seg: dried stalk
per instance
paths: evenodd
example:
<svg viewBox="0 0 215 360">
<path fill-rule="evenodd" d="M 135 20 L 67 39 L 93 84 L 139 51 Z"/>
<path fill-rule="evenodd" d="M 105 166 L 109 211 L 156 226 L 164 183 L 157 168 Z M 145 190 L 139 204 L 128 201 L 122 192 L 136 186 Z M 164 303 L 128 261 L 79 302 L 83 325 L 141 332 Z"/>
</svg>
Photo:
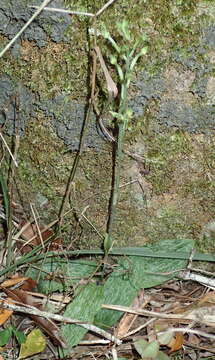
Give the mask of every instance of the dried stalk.
<svg viewBox="0 0 215 360">
<path fill-rule="evenodd" d="M 51 319 L 57 321 L 70 324 L 75 324 L 79 326 L 81 326 L 90 331 L 96 333 L 96 334 L 105 338 L 118 345 L 120 345 L 122 342 L 114 336 L 107 332 L 102 329 L 101 329 L 94 325 L 78 320 L 67 317 L 62 316 L 57 314 L 53 314 L 45 311 L 41 311 L 31 306 L 27 306 L 25 307 L 7 303 L 2 299 L 0 299 L 1 300 L 0 304 L 0 308 L 2 308 L 27 314 L 29 314 L 38 316 L 43 317 L 47 319 Z"/>
</svg>

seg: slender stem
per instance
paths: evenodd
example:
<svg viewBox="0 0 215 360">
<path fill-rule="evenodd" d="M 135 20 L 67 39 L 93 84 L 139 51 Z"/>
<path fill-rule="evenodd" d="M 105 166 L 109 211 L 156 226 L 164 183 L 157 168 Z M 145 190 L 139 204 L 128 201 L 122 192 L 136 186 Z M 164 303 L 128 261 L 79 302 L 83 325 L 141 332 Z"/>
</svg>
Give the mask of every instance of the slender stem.
<svg viewBox="0 0 215 360">
<path fill-rule="evenodd" d="M 79 148 L 74 161 L 69 177 L 66 190 L 59 213 L 59 218 L 58 229 L 60 229 L 62 225 L 64 215 L 66 206 L 70 195 L 71 191 L 72 184 L 75 177 L 76 172 L 83 149 L 86 132 L 86 128 L 90 118 L 92 111 L 92 105 L 90 102 L 89 104 L 86 116 L 82 127 L 82 131 L 80 139 Z"/>
<path fill-rule="evenodd" d="M 104 262 L 105 264 L 107 261 L 108 253 L 112 247 L 113 241 L 113 236 L 114 222 L 116 218 L 117 205 L 119 196 L 120 180 L 121 170 L 123 155 L 123 148 L 125 133 L 127 125 L 127 121 L 125 117 L 122 122 L 121 120 L 118 125 L 118 135 L 117 142 L 114 144 L 116 148 L 115 149 L 114 170 L 113 171 L 113 184 L 110 202 L 109 209 L 109 216 L 107 224 L 107 235 L 104 241 L 104 249 L 105 253 Z M 122 95 L 119 107 L 119 114 L 125 115 L 126 111 L 127 103 L 127 87 L 122 84 L 121 90 L 121 94 L 123 93 L 123 98 Z"/>
<path fill-rule="evenodd" d="M 6 265 L 10 265 L 12 261 L 12 246 L 13 242 L 12 238 L 13 232 L 13 215 L 12 206 L 14 194 L 14 185 L 15 169 L 17 162 L 16 160 L 19 146 L 19 142 L 20 138 L 19 136 L 16 122 L 19 122 L 19 102 L 15 96 L 14 113 L 14 118 L 16 130 L 16 134 L 13 138 L 13 145 L 12 143 L 13 151 L 13 157 L 11 158 L 9 171 L 8 180 L 8 199 L 9 201 L 7 223 L 7 248 Z"/>
<path fill-rule="evenodd" d="M 80 137 L 79 148 L 74 161 L 69 177 L 67 184 L 66 192 L 64 197 L 62 203 L 59 213 L 59 217 L 58 230 L 62 227 L 63 218 L 65 210 L 71 191 L 72 183 L 74 179 L 77 167 L 83 150 L 84 142 L 86 135 L 86 131 L 93 109 L 93 102 L 95 90 L 96 67 L 96 61 L 93 61 L 93 66 L 91 84 L 92 82 L 90 98 L 89 99 L 89 103 L 87 111 L 82 128 L 81 134 Z M 96 29 L 96 18 L 94 18 L 94 25 Z M 96 35 L 94 40 L 96 45 Z"/>
</svg>

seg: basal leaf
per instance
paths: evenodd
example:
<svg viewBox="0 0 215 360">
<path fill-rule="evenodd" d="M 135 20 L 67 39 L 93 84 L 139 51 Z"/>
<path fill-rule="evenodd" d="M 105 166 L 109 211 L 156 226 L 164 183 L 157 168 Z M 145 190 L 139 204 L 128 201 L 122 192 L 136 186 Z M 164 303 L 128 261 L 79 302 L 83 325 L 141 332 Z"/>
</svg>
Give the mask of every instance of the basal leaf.
<svg viewBox="0 0 215 360">
<path fill-rule="evenodd" d="M 157 340 L 155 340 L 151 342 L 147 344 L 147 345 L 144 350 L 142 354 L 141 354 L 143 359 L 145 358 L 149 359 L 147 358 L 157 359 L 158 354 L 159 350 L 159 344 Z"/>
<path fill-rule="evenodd" d="M 111 275 L 106 282 L 104 286 L 104 297 L 103 304 L 114 304 L 126 306 L 129 306 L 141 288 L 149 288 L 163 283 L 175 277 L 176 275 L 175 270 L 180 270 L 186 266 L 187 260 L 179 259 L 151 258 L 146 258 L 137 256 L 119 257 L 117 259 L 119 266 Z M 144 248 L 149 249 L 155 253 L 159 251 L 168 253 L 169 251 L 177 253 L 178 252 L 185 252 L 189 254 L 194 243 L 190 240 L 176 240 L 174 241 L 166 240 L 155 244 L 145 246 Z M 111 326 L 116 323 L 122 314 L 123 313 L 112 310 L 101 309 L 96 316 L 96 324 L 101 327 L 102 325 Z"/>
<path fill-rule="evenodd" d="M 46 262 L 37 264 L 38 269 L 32 268 L 27 269 L 26 275 L 38 281 L 38 285 L 37 287 L 39 292 L 47 294 L 55 291 L 66 292 L 67 289 L 77 284 L 80 280 L 89 276 L 95 272 L 97 265 L 96 263 L 82 260 L 68 261 L 58 258 L 53 259 L 48 259 Z"/>
<path fill-rule="evenodd" d="M 144 351 L 148 344 L 148 342 L 144 339 L 140 339 L 136 341 L 133 344 L 135 349 L 142 358 Z"/>
<path fill-rule="evenodd" d="M 103 301 L 103 285 L 98 285 L 95 283 L 89 283 L 84 287 L 80 290 L 79 294 L 75 298 L 67 307 L 64 313 L 64 316 L 74 318 L 79 320 L 83 320 L 85 322 L 93 322 L 95 315 L 99 310 Z M 71 348 L 79 343 L 85 334 L 88 330 L 80 326 L 74 324 L 62 325 L 61 332 L 62 336 L 66 341 L 68 345 L 68 353 Z"/>
</svg>

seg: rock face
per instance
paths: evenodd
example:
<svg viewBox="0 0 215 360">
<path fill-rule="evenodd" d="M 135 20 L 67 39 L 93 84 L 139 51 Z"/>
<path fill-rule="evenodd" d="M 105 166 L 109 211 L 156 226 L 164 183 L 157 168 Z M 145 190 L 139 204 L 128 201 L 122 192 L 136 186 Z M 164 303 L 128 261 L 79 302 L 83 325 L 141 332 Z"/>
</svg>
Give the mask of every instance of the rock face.
<svg viewBox="0 0 215 360">
<path fill-rule="evenodd" d="M 22 36 L 22 39 L 32 41 L 34 41 L 39 48 L 46 46 L 49 39 L 57 43 L 62 42 L 68 42 L 69 40 L 67 36 L 65 35 L 65 31 L 71 23 L 71 18 L 66 14 L 54 12 L 49 12 L 43 11 L 35 20 L 26 30 Z M 0 33 L 6 36 L 10 39 L 14 37 L 16 34 L 29 19 L 35 11 L 35 9 L 30 8 L 30 5 L 35 5 L 35 1 L 17 0 L 18 1 L 5 0 L 1 0 L 0 9 Z M 56 0 L 52 2 L 52 6 L 57 8 L 62 6 L 62 1 Z"/>
<path fill-rule="evenodd" d="M 176 48 L 169 52 L 168 64 L 164 63 L 155 74 L 151 74 L 147 71 L 139 72 L 137 79 L 132 83 L 135 95 L 131 96 L 130 105 L 136 118 L 144 115 L 146 110 L 150 105 L 152 101 L 156 101 L 156 110 L 153 115 L 156 119 L 158 124 L 163 124 L 169 127 L 176 127 L 191 132 L 204 132 L 215 128 L 215 116 L 214 112 L 215 98 L 214 94 L 215 86 L 215 79 L 213 75 L 215 60 L 215 25 L 202 25 L 201 34 L 193 47 L 191 39 L 183 50 Z M 39 100 L 41 94 L 36 94 L 27 89 L 23 82 L 2 75 L 0 79 L 0 106 L 3 111 L 0 117 L 0 123 L 3 124 L 7 116 L 5 131 L 11 135 L 18 125 L 21 135 L 28 121 L 38 109 L 42 109 L 45 115 L 52 119 L 52 125 L 57 134 L 72 151 L 78 148 L 80 133 L 82 127 L 86 104 L 78 101 L 73 101 L 62 92 L 46 101 Z M 45 47 L 50 40 L 56 43 L 68 43 L 69 37 L 66 33 L 66 29 L 73 26 L 70 15 L 53 12 L 43 11 L 23 34 L 22 39 L 32 42 L 39 48 Z M 0 7 L 0 33 L 11 39 L 31 16 L 34 10 L 28 6 L 35 2 L 22 0 L 14 1 L 2 0 Z M 92 122 L 88 130 L 88 135 L 86 139 L 86 146 L 99 149 L 101 145 L 101 140 L 98 135 L 96 125 Z M 21 120 L 17 125 L 13 124 L 14 103 L 10 100 L 16 96 L 19 96 Z M 20 56 L 21 43 L 19 40 L 12 49 L 12 54 L 17 60 Z M 61 0 L 52 1 L 50 6 L 62 8 L 64 4 Z"/>
<path fill-rule="evenodd" d="M 214 192 L 211 184 L 214 155 L 213 135 L 215 128 L 215 35 L 214 6 L 207 1 L 197 0 L 181 1 L 157 0 L 134 2 L 132 8 L 127 0 L 113 3 L 108 10 L 108 16 L 98 18 L 98 29 L 104 24 L 117 40 L 115 24 L 122 17 L 129 19 L 135 39 L 142 31 L 148 35 L 148 54 L 139 61 L 130 87 L 129 104 L 134 114 L 127 136 L 126 149 L 145 158 L 149 173 L 143 179 L 137 162 L 126 158 L 122 174 L 124 184 L 133 181 L 132 187 L 123 189 L 119 212 L 117 232 L 122 237 L 149 240 L 166 236 L 187 236 L 196 232 L 199 224 L 212 221 L 215 216 L 214 207 Z M 43 11 L 0 61 L 0 123 L 5 135 L 18 134 L 22 136 L 20 151 L 21 176 L 29 183 L 29 194 L 33 188 L 36 198 L 61 199 L 74 153 L 66 155 L 68 150 L 75 151 L 79 148 L 80 136 L 83 129 L 90 91 L 90 76 L 92 62 L 89 53 L 92 42 L 87 31 L 92 25 L 89 19 L 55 12 Z M 83 201 L 96 192 L 107 194 L 110 184 L 112 165 L 109 147 L 99 133 L 96 123 L 96 117 L 92 113 L 86 132 L 83 160 L 75 192 Z M 28 5 L 35 5 L 35 0 L 0 0 L 0 48 L 4 47 L 22 27 L 35 11 Z M 98 207 L 99 200 L 90 202 L 92 217 L 98 218 L 98 227 L 103 229 L 106 221 L 108 196 L 104 196 Z M 102 72 L 98 63 L 97 74 L 97 103 L 101 109 L 107 102 L 106 86 Z M 110 64 L 111 49 L 107 47 L 105 41 L 98 39 L 105 61 L 115 80 L 117 76 Z M 97 11 L 98 3 L 88 1 L 89 10 L 85 8 L 86 2 L 80 0 L 75 10 Z M 69 0 L 53 0 L 49 6 L 63 8 L 74 3 Z"/>
<path fill-rule="evenodd" d="M 0 123 L 3 127 L 4 124 L 4 129 L 7 134 L 10 135 L 16 134 L 18 132 L 19 135 L 24 135 L 26 125 L 31 117 L 33 116 L 35 107 L 35 95 L 31 92 L 21 83 L 16 85 L 8 76 L 3 75 L 0 79 L 0 105 L 1 109 L 0 118 Z"/>
</svg>

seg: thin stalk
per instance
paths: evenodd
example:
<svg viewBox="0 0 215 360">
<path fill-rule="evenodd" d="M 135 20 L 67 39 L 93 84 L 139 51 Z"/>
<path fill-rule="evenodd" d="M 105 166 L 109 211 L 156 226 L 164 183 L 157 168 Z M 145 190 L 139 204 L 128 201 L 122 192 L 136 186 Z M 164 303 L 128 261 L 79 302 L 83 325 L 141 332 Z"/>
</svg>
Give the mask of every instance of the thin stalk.
<svg viewBox="0 0 215 360">
<path fill-rule="evenodd" d="M 66 190 L 59 213 L 59 217 L 58 230 L 61 228 L 63 221 L 65 210 L 71 191 L 71 189 L 76 172 L 80 159 L 82 152 L 83 149 L 86 132 L 86 128 L 90 118 L 92 111 L 92 103 L 90 102 L 88 107 L 87 112 L 82 129 L 82 131 L 80 139 L 79 148 L 74 160 L 72 168 L 69 177 Z"/>
<path fill-rule="evenodd" d="M 110 239 L 111 238 L 112 238 L 113 229 L 113 225 L 115 218 L 116 214 L 116 210 L 119 196 L 120 178 L 122 161 L 123 157 L 123 147 L 126 128 L 126 126 L 125 122 L 120 122 L 118 125 L 118 136 L 116 144 L 115 161 L 114 165 L 113 182 L 113 186 L 110 205 L 109 210 L 109 217 L 107 227 L 107 233 Z M 121 102 L 120 107 L 120 111 L 119 111 L 121 114 L 125 112 L 126 106 L 126 101 L 127 95 Z"/>
<path fill-rule="evenodd" d="M 105 250 L 104 265 L 107 261 L 108 254 L 113 244 L 113 236 L 114 222 L 116 218 L 117 205 L 119 197 L 120 179 L 122 162 L 123 158 L 123 149 L 125 134 L 127 126 L 127 117 L 126 113 L 127 107 L 127 92 L 128 88 L 127 83 L 126 72 L 127 70 L 129 74 L 129 61 L 127 60 L 125 68 L 124 79 L 121 85 L 121 89 L 119 109 L 119 114 L 123 118 L 118 120 L 118 132 L 117 143 L 115 144 L 116 148 L 115 154 L 113 176 L 113 184 L 110 202 L 109 209 L 109 216 L 107 224 L 107 234 L 104 241 L 104 252 Z"/>
<path fill-rule="evenodd" d="M 14 121 L 16 128 L 16 134 L 13 138 L 13 142 L 12 146 L 13 148 L 13 157 L 10 162 L 10 165 L 8 179 L 8 201 L 9 205 L 8 207 L 7 228 L 7 238 L 6 242 L 7 248 L 6 265 L 10 265 L 12 261 L 12 250 L 13 238 L 12 240 L 13 232 L 13 219 L 12 206 L 14 194 L 14 178 L 15 174 L 16 162 L 19 145 L 19 140 L 20 138 L 18 134 L 17 126 L 16 122 L 19 122 L 19 102 L 15 96 L 14 111 Z M 14 159 L 15 161 L 12 160 Z"/>
<path fill-rule="evenodd" d="M 79 148 L 75 158 L 69 178 L 67 184 L 66 192 L 64 197 L 62 203 L 59 213 L 59 217 L 58 230 L 61 228 L 65 211 L 66 205 L 68 201 L 71 191 L 72 184 L 74 179 L 77 167 L 83 150 L 84 142 L 86 135 L 86 131 L 91 115 L 93 111 L 93 104 L 95 93 L 96 66 L 96 62 L 94 59 L 93 64 L 91 83 L 91 91 L 88 106 L 87 112 L 84 121 L 80 137 Z M 94 28 L 96 28 L 96 17 L 94 17 Z M 96 35 L 94 39 L 94 44 L 96 44 Z"/>
<path fill-rule="evenodd" d="M 7 250 L 6 265 L 10 265 L 12 260 L 12 245 L 13 239 L 12 241 L 13 231 L 13 215 L 12 211 L 13 193 L 13 183 L 15 172 L 15 165 L 13 161 L 11 161 L 10 176 L 9 174 L 8 185 L 8 190 L 9 204 L 8 209 L 7 228 Z M 19 145 L 19 137 L 18 134 L 15 138 L 15 146 L 13 155 L 16 160 L 16 158 Z"/>
</svg>

